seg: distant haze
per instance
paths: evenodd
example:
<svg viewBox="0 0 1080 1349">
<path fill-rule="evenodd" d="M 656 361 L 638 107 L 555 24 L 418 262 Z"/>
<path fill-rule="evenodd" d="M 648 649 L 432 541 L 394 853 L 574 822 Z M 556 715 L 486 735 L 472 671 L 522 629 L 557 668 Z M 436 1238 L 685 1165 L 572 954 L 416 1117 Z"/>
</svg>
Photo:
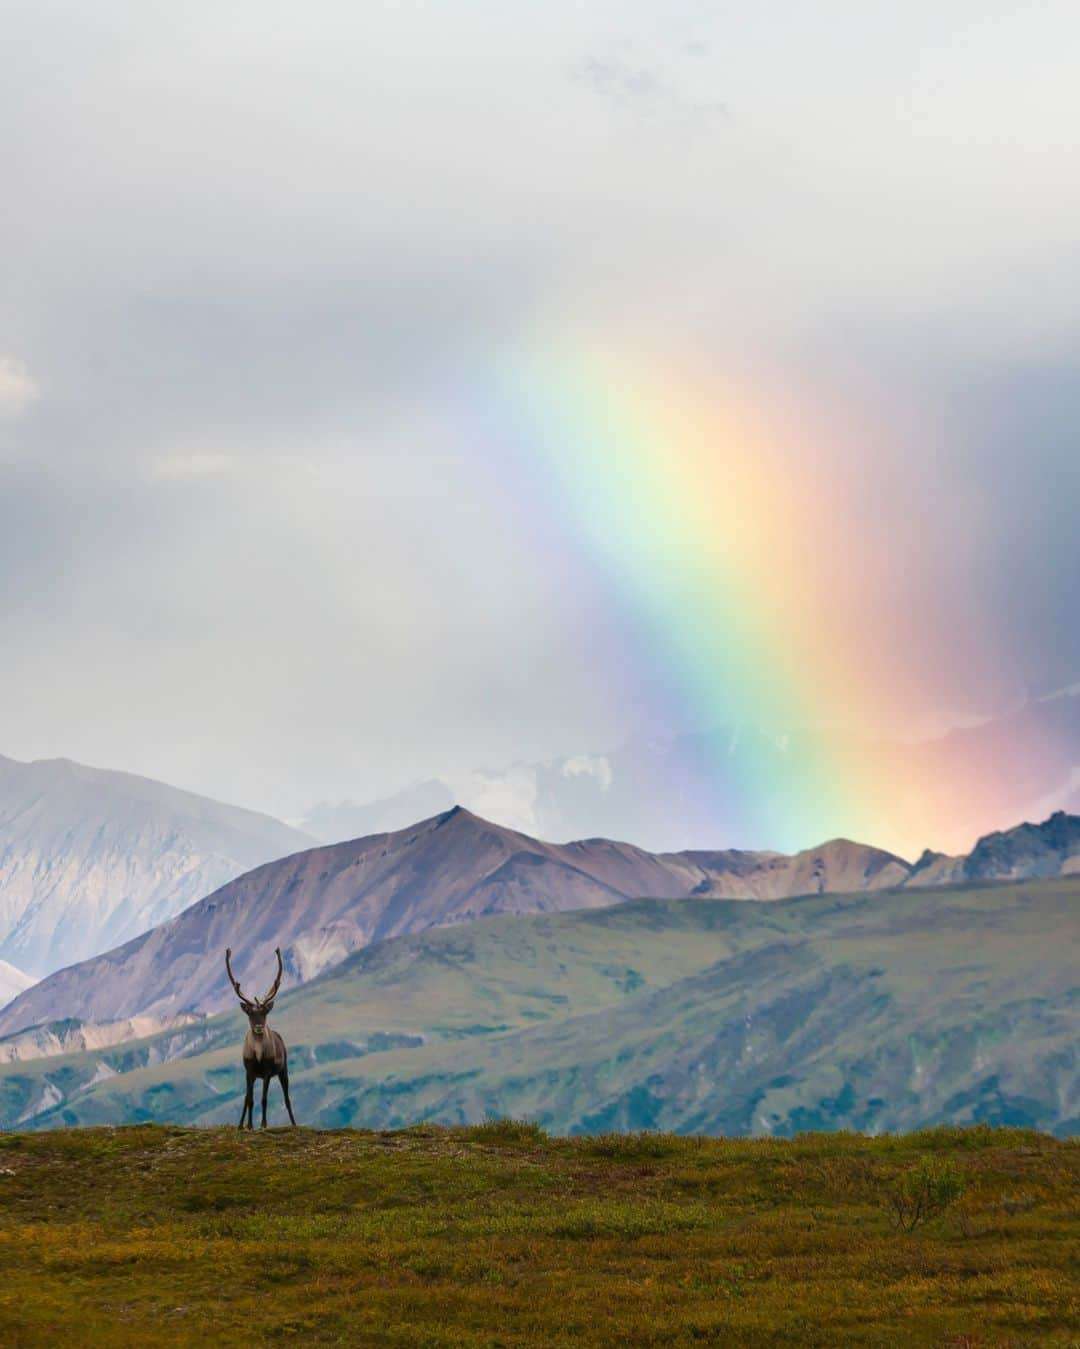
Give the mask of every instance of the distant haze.
<svg viewBox="0 0 1080 1349">
<path fill-rule="evenodd" d="M 416 781 L 609 750 L 752 721 L 758 689 L 769 689 L 769 725 L 909 738 L 1002 712 L 1080 679 L 1080 381 L 1080 176 L 1075 171 L 1080 13 L 1074 4 L 808 2 L 803 5 L 415 3 L 175 6 L 155 0 L 5 5 L 0 100 L 6 136 L 0 361 L 0 754 L 123 768 L 293 820 L 322 800 L 383 798 Z M 664 369 L 688 399 L 643 435 L 631 398 Z M 597 352 L 613 389 L 602 431 L 575 392 L 595 385 L 575 361 Z M 718 417 L 737 429 L 713 444 Z"/>
</svg>

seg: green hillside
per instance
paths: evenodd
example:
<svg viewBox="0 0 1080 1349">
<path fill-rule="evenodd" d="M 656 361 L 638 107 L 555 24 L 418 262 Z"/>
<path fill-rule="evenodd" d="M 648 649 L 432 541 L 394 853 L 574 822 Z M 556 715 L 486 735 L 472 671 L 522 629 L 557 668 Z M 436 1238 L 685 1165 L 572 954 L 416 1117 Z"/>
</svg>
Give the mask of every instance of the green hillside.
<svg viewBox="0 0 1080 1349">
<path fill-rule="evenodd" d="M 1076 1049 L 1080 998 L 1080 877 L 1005 885 L 808 898 L 765 904 L 711 900 L 645 901 L 596 911 L 491 919 L 394 940 L 359 952 L 327 975 L 280 998 L 273 1022 L 289 1042 L 294 1102 L 301 1122 L 324 1126 L 398 1127 L 423 1120 L 460 1125 L 495 1115 L 527 1117 L 560 1134 L 653 1128 L 682 1133 L 788 1135 L 807 1129 L 905 1130 L 943 1122 L 1012 1124 L 1066 1135 L 1080 1130 L 1080 1058 Z M 9 1065 L 0 1070 L 0 1123 L 9 1128 L 141 1121 L 216 1124 L 240 1118 L 242 1017 L 231 1015 L 112 1049 Z"/>
<path fill-rule="evenodd" d="M 563 1346 L 815 1345 L 966 1346 L 1076 1345 L 1080 1198 L 1080 1147 L 1026 1131 L 942 1130 L 900 1137 L 806 1136 L 796 1140 L 725 1140 L 646 1135 L 551 1139 L 533 1127 L 500 1122 L 461 1131 L 424 1127 L 399 1132 L 190 1130 L 156 1127 L 0 1135 L 0 1343 L 29 1349 L 40 1346 L 362 1345 L 542 1349 Z M 941 1205 L 911 1231 L 898 1227 L 896 1201 L 924 1194 L 936 1195 Z"/>
</svg>

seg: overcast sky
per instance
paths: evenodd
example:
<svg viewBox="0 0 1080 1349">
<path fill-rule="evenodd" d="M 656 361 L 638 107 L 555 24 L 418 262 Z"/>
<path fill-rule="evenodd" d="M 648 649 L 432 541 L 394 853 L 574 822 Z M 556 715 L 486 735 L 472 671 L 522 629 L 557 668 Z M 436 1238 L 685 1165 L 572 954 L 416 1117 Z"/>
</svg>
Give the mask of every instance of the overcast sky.
<svg viewBox="0 0 1080 1349">
<path fill-rule="evenodd" d="M 634 735 L 691 729 L 643 724 L 615 667 L 629 647 L 606 583 L 535 518 L 526 475 L 499 466 L 517 447 L 483 442 L 463 410 L 494 357 L 571 328 L 616 351 L 623 333 L 651 333 L 732 381 L 799 391 L 867 436 L 847 467 L 897 537 L 896 629 L 950 633 L 969 620 L 981 658 L 920 673 L 940 723 L 1080 678 L 1080 530 L 1080 176 L 1078 172 L 1080 9 L 1070 0 L 1029 5 L 980 0 L 605 3 L 448 0 L 289 4 L 6 1 L 0 59 L 4 207 L 0 215 L 0 752 L 21 758 L 61 755 L 136 771 L 290 816 L 323 797 L 380 795 L 420 776 L 610 747 Z"/>
</svg>

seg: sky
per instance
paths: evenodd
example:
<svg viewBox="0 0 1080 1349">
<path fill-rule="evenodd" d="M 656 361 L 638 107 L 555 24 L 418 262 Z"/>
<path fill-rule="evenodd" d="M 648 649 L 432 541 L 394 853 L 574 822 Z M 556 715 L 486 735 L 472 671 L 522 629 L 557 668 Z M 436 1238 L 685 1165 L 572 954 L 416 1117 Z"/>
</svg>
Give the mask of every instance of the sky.
<svg viewBox="0 0 1080 1349">
<path fill-rule="evenodd" d="M 900 738 L 931 733 L 1080 679 L 1080 530 L 1080 176 L 1075 173 L 1080 13 L 1073 3 L 628 3 L 450 0 L 291 4 L 8 1 L 0 57 L 0 120 L 6 128 L 0 258 L 0 754 L 65 757 L 139 772 L 292 818 L 320 799 L 377 797 L 420 777 L 612 747 L 731 720 L 851 726 Z M 739 679 L 722 670 L 725 647 L 739 653 Z"/>
</svg>

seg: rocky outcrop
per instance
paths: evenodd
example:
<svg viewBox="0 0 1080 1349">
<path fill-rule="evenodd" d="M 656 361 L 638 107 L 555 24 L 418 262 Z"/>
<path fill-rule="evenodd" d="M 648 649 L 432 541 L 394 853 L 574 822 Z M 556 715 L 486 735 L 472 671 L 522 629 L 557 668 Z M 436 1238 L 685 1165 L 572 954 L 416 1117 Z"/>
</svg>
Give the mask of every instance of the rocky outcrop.
<svg viewBox="0 0 1080 1349">
<path fill-rule="evenodd" d="M 1007 831 L 996 832 L 981 838 L 963 864 L 964 878 L 970 880 L 997 879 L 1021 879 L 1056 876 L 1080 871 L 1080 817 L 1057 811 L 1040 825 L 1025 823 Z"/>
</svg>

